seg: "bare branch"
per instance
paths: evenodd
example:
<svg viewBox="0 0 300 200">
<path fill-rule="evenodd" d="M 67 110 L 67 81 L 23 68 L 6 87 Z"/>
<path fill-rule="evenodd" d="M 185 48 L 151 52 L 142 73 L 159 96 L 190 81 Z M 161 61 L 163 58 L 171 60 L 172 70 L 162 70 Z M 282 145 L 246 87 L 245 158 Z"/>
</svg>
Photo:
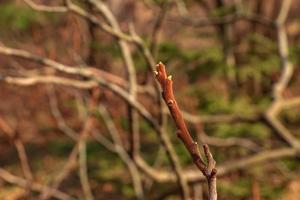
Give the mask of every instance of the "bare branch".
<svg viewBox="0 0 300 200">
<path fill-rule="evenodd" d="M 122 141 L 120 137 L 117 129 L 115 125 L 108 112 L 104 106 L 100 104 L 98 108 L 100 114 L 114 142 L 114 149 L 115 153 L 118 153 L 120 157 L 126 165 L 128 168 L 131 175 L 134 187 L 134 189 L 138 199 L 143 199 L 143 190 L 141 176 L 137 167 L 133 161 L 130 158 L 127 153 L 125 149 Z"/>
<path fill-rule="evenodd" d="M 281 63 L 282 73 L 280 78 L 276 84 L 274 86 L 273 91 L 273 95 L 274 99 L 281 99 L 282 97 L 282 92 L 284 91 L 288 84 L 293 74 L 294 69 L 292 64 L 291 63 L 288 58 L 288 43 L 286 30 L 284 26 L 291 3 L 291 0 L 284 0 L 282 4 L 280 12 L 276 20 L 277 35 L 279 54 Z"/>
<path fill-rule="evenodd" d="M 95 87 L 98 85 L 96 81 L 81 81 L 73 79 L 66 78 L 55 76 L 50 76 L 46 75 L 48 76 L 43 76 L 25 77 L 27 78 L 19 77 L 12 77 L 8 76 L 3 78 L 4 81 L 10 84 L 13 84 L 23 86 L 30 86 L 34 85 L 38 83 L 48 83 L 62 85 L 69 86 L 81 89 L 90 89 Z"/>
<path fill-rule="evenodd" d="M 131 97 L 131 98 L 136 99 L 137 97 L 137 86 L 136 73 L 134 64 L 129 45 L 125 39 L 119 38 L 118 43 L 122 52 L 123 59 L 126 67 L 126 70 L 129 82 L 129 93 Z M 139 153 L 140 143 L 139 127 L 138 120 L 138 115 L 136 111 L 135 112 L 129 104 L 128 106 L 128 110 L 130 125 L 131 140 L 130 141 L 131 146 L 130 147 L 131 156 L 134 157 Z M 97 8 L 105 18 L 107 21 L 116 32 L 121 32 L 121 29 L 119 24 L 117 20 L 111 11 L 105 3 L 101 1 L 89 0 L 89 2 Z"/>
<path fill-rule="evenodd" d="M 39 11 L 45 12 L 49 12 L 62 13 L 67 12 L 67 8 L 63 6 L 48 6 L 36 4 L 34 1 L 30 0 L 23 0 L 25 3 L 33 9 Z"/>
<path fill-rule="evenodd" d="M 71 196 L 58 190 L 50 188 L 46 186 L 42 185 L 38 183 L 32 182 L 30 183 L 24 179 L 13 175 L 7 171 L 2 168 L 0 168 L 0 179 L 1 179 L 11 184 L 13 184 L 23 188 L 27 188 L 27 184 L 31 184 L 30 190 L 37 192 L 41 192 L 45 190 L 52 191 L 55 198 L 62 200 L 75 200 Z"/>
<path fill-rule="evenodd" d="M 204 145 L 203 147 L 207 160 L 207 164 L 205 164 L 201 157 L 198 147 L 198 144 L 192 138 L 187 128 L 181 113 L 174 96 L 173 91 L 172 84 L 173 84 L 172 80 L 172 76 L 168 76 L 166 72 L 165 66 L 160 62 L 157 66 L 157 71 L 155 71 L 156 77 L 162 88 L 162 96 L 169 109 L 174 121 L 176 126 L 178 130 L 178 136 L 182 141 L 192 157 L 195 164 L 207 179 L 209 188 L 209 200 L 217 200 L 216 179 L 216 174 L 217 172 L 215 168 L 215 162 L 211 154 L 207 145 Z"/>
<path fill-rule="evenodd" d="M 262 151 L 256 154 L 240 159 L 233 160 L 229 160 L 225 163 L 217 167 L 218 171 L 217 176 L 220 177 L 237 170 L 246 170 L 253 165 L 255 165 L 269 161 L 289 157 L 295 157 L 300 153 L 294 148 L 288 147 L 290 148 L 284 148 L 269 150 Z M 175 182 L 177 177 L 171 172 L 164 170 L 157 170 L 152 168 L 145 163 L 143 159 L 139 158 L 137 162 L 138 167 L 150 178 L 158 182 L 162 183 Z M 200 174 L 198 170 L 185 170 L 183 173 L 186 179 L 189 183 L 198 182 L 202 182 L 206 180 L 206 177 Z"/>
</svg>

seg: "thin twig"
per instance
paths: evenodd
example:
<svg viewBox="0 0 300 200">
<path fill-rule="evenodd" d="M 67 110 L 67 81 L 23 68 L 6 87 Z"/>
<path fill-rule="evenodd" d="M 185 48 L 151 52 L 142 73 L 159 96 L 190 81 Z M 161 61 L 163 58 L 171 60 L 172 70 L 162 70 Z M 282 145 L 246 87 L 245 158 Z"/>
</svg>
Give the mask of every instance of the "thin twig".
<svg viewBox="0 0 300 200">
<path fill-rule="evenodd" d="M 207 164 L 205 164 L 201 157 L 198 147 L 198 144 L 192 138 L 187 128 L 173 93 L 172 83 L 172 76 L 168 76 L 166 72 L 165 66 L 160 62 L 157 66 L 157 71 L 155 71 L 156 77 L 162 88 L 162 96 L 169 109 L 174 121 L 176 126 L 178 130 L 177 135 L 182 141 L 189 152 L 192 158 L 194 163 L 207 179 L 209 191 L 209 200 L 217 200 L 216 177 L 217 171 L 215 167 L 215 161 L 213 158 L 208 146 L 204 144 L 203 148 L 207 159 Z"/>
</svg>

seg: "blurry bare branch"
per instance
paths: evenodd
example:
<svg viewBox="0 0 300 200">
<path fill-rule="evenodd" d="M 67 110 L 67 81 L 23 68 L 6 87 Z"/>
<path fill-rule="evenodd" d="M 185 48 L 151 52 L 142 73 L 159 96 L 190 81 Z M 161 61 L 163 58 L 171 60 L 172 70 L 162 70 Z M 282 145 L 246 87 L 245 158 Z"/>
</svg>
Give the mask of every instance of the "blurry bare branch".
<svg viewBox="0 0 300 200">
<path fill-rule="evenodd" d="M 286 20 L 291 3 L 291 0 L 282 1 L 282 5 L 278 16 L 276 20 L 276 24 L 278 44 L 279 53 L 281 64 L 282 71 L 280 79 L 274 84 L 273 91 L 273 96 L 274 100 L 268 109 L 265 114 L 265 118 L 269 126 L 283 139 L 290 145 L 300 150 L 300 143 L 298 139 L 294 137 L 286 127 L 281 123 L 279 119 L 277 119 L 278 115 L 282 109 L 281 105 L 285 105 L 285 101 L 282 97 L 282 94 L 286 88 L 293 74 L 294 69 L 288 58 L 288 43 L 285 26 L 284 24 Z"/>
<path fill-rule="evenodd" d="M 122 141 L 119 135 L 117 128 L 116 128 L 114 123 L 105 107 L 101 104 L 100 104 L 98 108 L 100 114 L 107 128 L 114 142 L 114 148 L 115 150 L 119 155 L 128 168 L 131 175 L 134 187 L 135 192 L 138 199 L 142 199 L 144 194 L 143 193 L 143 188 L 142 183 L 141 176 L 137 167 L 133 161 L 132 161 L 124 148 L 123 142 Z"/>
<path fill-rule="evenodd" d="M 25 77 L 11 77 L 7 76 L 9 77 L 4 77 L 4 81 L 10 84 L 13 84 L 23 86 L 29 86 L 34 85 L 38 83 L 46 83 L 62 85 L 69 86 L 82 89 L 90 89 L 95 87 L 98 85 L 97 82 L 93 81 L 82 81 L 60 77 L 54 76 L 45 76 Z"/>
<path fill-rule="evenodd" d="M 29 183 L 32 181 L 33 181 L 33 177 L 29 163 L 27 154 L 25 148 L 25 147 L 21 139 L 20 138 L 18 131 L 13 129 L 1 116 L 0 118 L 0 128 L 8 138 L 14 145 L 17 151 L 21 166 L 24 176 Z M 30 185 L 27 186 L 30 187 Z"/>
<path fill-rule="evenodd" d="M 80 141 L 79 145 L 78 149 L 79 147 L 79 174 L 81 185 L 83 189 L 83 194 L 84 192 L 85 199 L 89 200 L 93 200 L 94 198 L 90 188 L 89 179 L 87 173 L 87 166 L 86 149 L 86 141 L 82 141 L 84 140 Z"/>
<path fill-rule="evenodd" d="M 45 12 L 58 12 L 58 13 L 62 12 L 66 12 L 67 10 L 67 8 L 63 6 L 47 6 L 38 4 L 31 0 L 23 0 L 26 4 L 32 8 L 32 9 Z"/>
<path fill-rule="evenodd" d="M 281 98 L 282 97 L 282 93 L 287 86 L 293 74 L 293 70 L 294 70 L 292 65 L 288 58 L 288 43 L 286 30 L 285 26 L 285 22 L 288 14 L 288 10 L 290 9 L 291 0 L 284 0 L 282 4 L 280 12 L 276 20 L 277 35 L 278 41 L 278 47 L 281 64 L 282 72 L 281 76 L 277 83 L 274 85 L 273 92 L 273 96 L 276 100 Z"/>
<path fill-rule="evenodd" d="M 52 114 L 55 118 L 57 123 L 58 123 L 58 126 L 62 131 L 64 133 L 68 136 L 74 140 L 77 140 L 78 138 L 78 137 L 74 130 L 73 130 L 68 126 L 67 125 L 59 109 L 58 104 L 57 97 L 53 86 L 49 86 L 48 92 L 50 107 Z"/>
<path fill-rule="evenodd" d="M 62 200 L 75 200 L 71 196 L 58 190 L 50 188 L 46 186 L 42 185 L 38 183 L 32 182 L 30 183 L 24 179 L 11 174 L 12 173 L 10 173 L 2 168 L 0 168 L 0 179 L 1 179 L 11 184 L 13 184 L 26 189 L 29 183 L 31 185 L 30 189 L 33 191 L 37 192 L 41 192 L 45 190 L 52 191 L 55 198 Z"/>
<path fill-rule="evenodd" d="M 220 177 L 237 170 L 247 170 L 250 166 L 255 165 L 269 161 L 289 157 L 294 157 L 298 155 L 298 153 L 296 149 L 290 147 L 286 148 L 282 148 L 262 151 L 253 155 L 247 157 L 234 160 L 229 160 L 221 165 L 217 166 L 218 170 L 217 176 Z M 165 183 L 172 182 L 176 181 L 176 176 L 171 172 L 164 170 L 157 170 L 148 166 L 142 159 L 138 159 L 137 162 L 139 168 L 149 177 L 158 182 Z M 207 178 L 201 174 L 198 170 L 185 170 L 183 173 L 186 180 L 191 183 L 196 182 L 204 182 Z"/>
<path fill-rule="evenodd" d="M 137 86 L 136 73 L 134 64 L 130 49 L 130 48 L 127 42 L 121 38 L 119 38 L 118 43 L 122 52 L 123 59 L 126 67 L 127 76 L 128 76 L 129 87 L 129 91 L 131 98 L 136 99 L 137 93 Z M 140 137 L 139 131 L 138 114 L 135 112 L 129 104 L 127 109 L 128 109 L 130 125 L 131 140 L 130 141 L 131 146 L 130 147 L 131 156 L 134 157 L 139 153 Z M 104 17 L 111 26 L 116 32 L 120 32 L 121 31 L 120 26 L 117 21 L 115 17 L 108 7 L 105 3 L 101 1 L 89 0 L 90 3 L 95 6 Z"/>
</svg>

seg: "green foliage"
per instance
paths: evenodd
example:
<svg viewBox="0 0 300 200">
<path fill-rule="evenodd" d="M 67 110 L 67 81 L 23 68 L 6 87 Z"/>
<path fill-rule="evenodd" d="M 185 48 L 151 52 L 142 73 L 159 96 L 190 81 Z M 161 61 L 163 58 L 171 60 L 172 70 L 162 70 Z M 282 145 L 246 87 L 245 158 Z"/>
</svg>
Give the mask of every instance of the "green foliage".
<svg viewBox="0 0 300 200">
<path fill-rule="evenodd" d="M 299 112 L 295 112 L 295 110 L 285 110 L 281 113 L 281 117 L 286 123 L 291 124 L 297 125 L 300 121 L 300 114 Z"/>
<path fill-rule="evenodd" d="M 93 50 L 107 54 L 111 56 L 115 59 L 120 59 L 120 58 L 122 55 L 121 51 L 117 43 L 113 43 L 105 44 L 107 43 L 102 43 L 96 40 L 92 41 L 91 40 L 90 46 Z"/>
<path fill-rule="evenodd" d="M 291 61 L 299 67 L 300 63 L 300 56 L 299 58 L 300 52 L 300 44 L 296 44 L 292 45 L 291 43 L 290 48 L 290 57 Z"/>
<path fill-rule="evenodd" d="M 183 165 L 190 164 L 192 161 L 192 159 L 183 143 L 182 143 L 180 139 L 175 136 L 176 142 L 173 142 L 173 143 L 175 147 L 176 153 L 178 156 L 180 161 Z"/>
<path fill-rule="evenodd" d="M 211 11 L 210 16 L 214 16 L 214 17 L 218 16 L 222 16 L 234 13 L 235 9 L 235 6 L 233 5 L 226 5 L 219 7 L 214 9 L 214 10 Z"/>
<path fill-rule="evenodd" d="M 261 188 L 260 194 L 262 198 L 262 199 L 271 200 L 275 199 L 279 199 L 279 198 L 283 192 L 284 190 L 284 186 L 282 185 L 277 185 L 279 186 L 270 185 L 267 181 L 264 183 L 260 184 Z"/>
<path fill-rule="evenodd" d="M 293 173 L 297 174 L 297 173 L 299 174 L 300 173 L 300 169 L 299 166 L 300 162 L 299 160 L 284 158 L 279 161 L 285 168 L 286 166 L 286 169 L 291 171 Z"/>
<path fill-rule="evenodd" d="M 159 59 L 166 63 L 170 61 L 179 61 L 184 67 L 177 70 L 181 71 L 185 71 L 183 72 L 187 74 L 190 82 L 193 83 L 198 79 L 200 75 L 220 75 L 224 67 L 223 57 L 221 48 L 217 46 L 208 47 L 200 50 L 198 49 L 183 49 L 171 42 L 164 42 L 159 45 Z"/>
<path fill-rule="evenodd" d="M 267 127 L 259 123 L 251 124 L 252 125 L 246 124 L 241 123 L 239 124 L 219 124 L 217 125 L 213 128 L 211 128 L 210 132 L 214 133 L 215 136 L 223 138 L 232 137 L 237 137 L 252 138 L 258 140 L 262 140 L 267 139 L 271 136 L 271 132 L 270 131 Z"/>
<path fill-rule="evenodd" d="M 246 37 L 247 42 L 253 46 L 254 46 L 254 49 L 251 49 L 253 53 L 256 53 L 262 55 L 262 54 L 277 53 L 277 45 L 276 41 L 272 40 L 272 39 L 265 36 L 261 34 L 255 33 L 250 33 L 248 37 Z"/>
<path fill-rule="evenodd" d="M 123 172 L 124 166 L 121 159 L 115 154 L 112 153 L 106 149 L 97 142 L 88 142 L 87 145 L 87 158 L 88 162 L 91 167 L 89 171 L 92 177 L 99 181 L 111 180 L 116 179 L 117 174 L 119 174 Z"/>
<path fill-rule="evenodd" d="M 208 81 L 204 83 L 203 83 L 201 88 L 195 87 L 191 89 L 190 93 L 196 96 L 199 100 L 198 106 L 198 110 L 203 114 L 208 113 L 206 114 L 223 113 L 230 113 L 249 114 L 253 113 L 255 111 L 254 106 L 251 105 L 251 100 L 250 98 L 246 96 L 236 97 L 235 99 L 231 99 L 227 97 L 215 88 L 212 88 L 214 84 L 212 83 L 213 79 L 212 81 Z"/>
<path fill-rule="evenodd" d="M 223 194 L 220 196 L 230 199 L 247 199 L 251 196 L 252 182 L 250 177 L 241 177 L 235 181 L 219 180 L 218 188 L 219 194 Z M 260 193 L 262 199 L 271 200 L 278 199 L 284 190 L 284 187 L 281 185 L 274 186 L 267 183 L 268 179 L 266 179 L 266 181 L 259 181 Z M 265 180 L 265 179 L 262 178 L 262 180 Z"/>
<path fill-rule="evenodd" d="M 132 198 L 136 195 L 135 194 L 134 190 L 131 185 L 127 184 L 123 184 L 121 187 L 121 189 L 123 196 L 127 197 Z"/>
<path fill-rule="evenodd" d="M 249 197 L 251 193 L 251 183 L 249 179 L 247 178 L 240 177 L 238 180 L 234 181 L 219 180 L 218 189 L 219 194 L 223 194 L 221 195 L 227 197 L 230 199 L 243 199 Z"/>
<path fill-rule="evenodd" d="M 5 3 L 7 4 L 2 4 L 0 7 L 0 28 L 3 29 L 9 29 L 21 31 L 25 31 L 29 29 L 33 24 L 37 24 L 39 22 L 37 14 L 32 9 L 24 7 L 18 6 L 12 3 Z"/>
<path fill-rule="evenodd" d="M 175 59 L 186 63 L 194 61 L 201 57 L 201 54 L 199 50 L 193 49 L 183 49 L 172 42 L 166 42 L 166 41 L 159 44 L 159 60 L 162 60 L 163 62 L 167 62 L 172 59 L 173 60 Z"/>
<path fill-rule="evenodd" d="M 139 72 L 145 72 L 147 70 L 148 66 L 148 65 L 145 60 L 140 51 L 136 51 L 131 55 L 133 55 L 133 59 L 135 63 L 136 71 Z"/>
<path fill-rule="evenodd" d="M 266 85 L 270 84 L 270 79 L 265 77 L 270 77 L 270 75 L 280 69 L 280 62 L 277 51 L 277 44 L 272 40 L 262 35 L 255 33 L 257 34 L 251 34 L 245 39 L 248 43 L 252 45 L 253 48 L 249 49 L 249 51 L 245 54 L 243 59 L 243 63 L 239 71 L 239 79 L 243 82 L 251 78 L 254 79 L 257 84 Z"/>
<path fill-rule="evenodd" d="M 129 125 L 128 118 L 124 116 L 125 117 L 122 116 L 120 120 L 122 120 L 120 122 L 122 129 L 128 131 L 129 129 Z"/>
<path fill-rule="evenodd" d="M 51 153 L 50 154 L 58 156 L 63 157 L 68 153 L 71 151 L 73 144 L 70 142 L 57 140 L 53 140 L 48 143 L 46 147 L 47 147 L 47 152 Z"/>
<path fill-rule="evenodd" d="M 182 59 L 182 55 L 183 53 L 180 48 L 175 45 L 174 43 L 168 42 L 163 42 L 159 44 L 159 60 L 160 60 L 166 63 L 167 62 L 171 59 L 175 59 L 174 58 L 178 59 Z"/>
<path fill-rule="evenodd" d="M 190 83 L 193 83 L 199 79 L 199 76 L 212 75 L 210 76 L 216 77 L 222 74 L 224 67 L 224 65 L 222 51 L 219 47 L 215 46 L 215 47 L 206 48 L 202 50 L 198 51 L 196 55 L 198 56 L 191 59 L 194 60 L 198 59 L 198 61 L 196 65 L 186 70 L 189 80 Z"/>
</svg>

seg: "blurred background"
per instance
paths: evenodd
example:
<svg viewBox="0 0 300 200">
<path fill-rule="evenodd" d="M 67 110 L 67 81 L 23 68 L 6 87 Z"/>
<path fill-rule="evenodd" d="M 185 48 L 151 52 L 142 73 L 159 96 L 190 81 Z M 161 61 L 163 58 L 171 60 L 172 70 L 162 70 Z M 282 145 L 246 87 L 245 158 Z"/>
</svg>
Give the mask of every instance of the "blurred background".
<svg viewBox="0 0 300 200">
<path fill-rule="evenodd" d="M 208 144 L 216 161 L 219 174 L 217 185 L 219 200 L 300 200 L 300 88 L 300 5 L 298 0 L 108 0 L 104 1 L 76 0 L 71 1 L 53 0 L 0 0 L 0 200 L 33 199 L 181 199 L 181 191 L 165 147 L 164 141 L 169 141 L 182 169 L 180 173 L 186 174 L 190 199 L 207 199 L 207 185 L 184 146 L 176 136 L 176 129 L 165 106 L 160 106 L 153 70 L 157 61 L 162 61 L 173 78 L 175 95 L 193 138 L 201 144 Z M 124 98 L 104 83 L 116 84 L 131 98 L 150 114 L 150 118 L 163 129 L 161 133 L 154 128 L 152 122 Z M 78 71 L 59 69 L 59 63 Z M 164 134 L 168 139 L 161 139 Z"/>
</svg>

